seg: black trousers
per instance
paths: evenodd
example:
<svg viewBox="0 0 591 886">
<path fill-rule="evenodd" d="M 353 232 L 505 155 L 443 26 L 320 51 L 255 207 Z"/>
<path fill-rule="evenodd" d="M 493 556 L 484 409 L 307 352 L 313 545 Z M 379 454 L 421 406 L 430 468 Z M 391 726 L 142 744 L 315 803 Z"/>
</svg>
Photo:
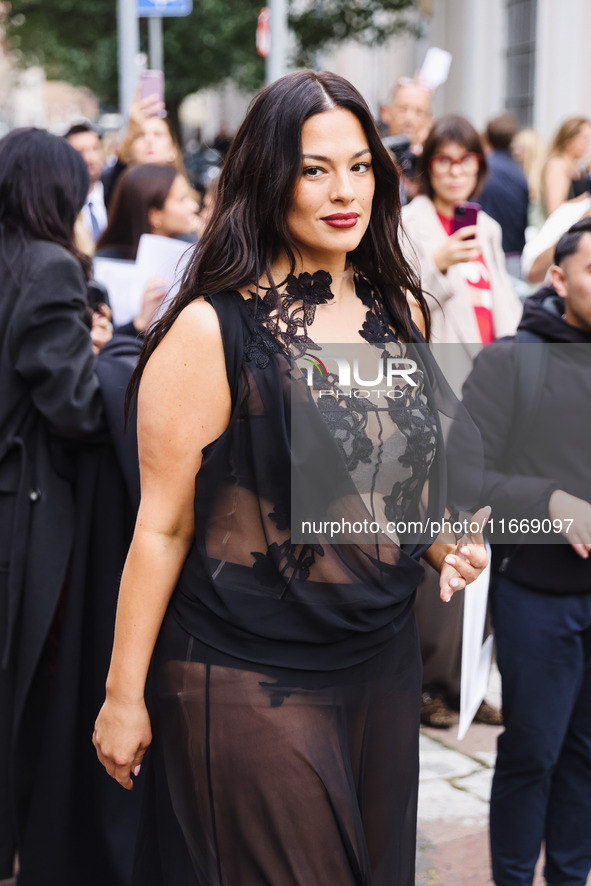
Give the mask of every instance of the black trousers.
<svg viewBox="0 0 591 886">
<path fill-rule="evenodd" d="M 500 737 L 491 797 L 490 820 L 491 851 L 494 882 L 499 886 L 530 886 L 543 841 L 546 855 L 545 877 L 549 886 L 585 886 L 591 866 L 591 587 L 588 594 L 566 595 L 538 593 L 497 575 L 493 582 L 492 609 L 498 664 L 502 679 L 504 732 Z"/>
</svg>

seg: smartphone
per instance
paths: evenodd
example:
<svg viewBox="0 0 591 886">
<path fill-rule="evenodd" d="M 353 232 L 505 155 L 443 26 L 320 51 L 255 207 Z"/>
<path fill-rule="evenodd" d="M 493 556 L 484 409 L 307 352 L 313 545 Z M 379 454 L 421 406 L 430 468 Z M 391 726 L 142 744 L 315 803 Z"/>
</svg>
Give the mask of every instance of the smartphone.
<svg viewBox="0 0 591 886">
<path fill-rule="evenodd" d="M 476 225 L 478 213 L 481 208 L 480 204 L 473 202 L 465 202 L 459 202 L 454 204 L 454 210 L 452 226 L 452 234 L 464 227 Z M 466 239 L 475 239 L 473 237 Z"/>
<path fill-rule="evenodd" d="M 156 96 L 162 102 L 164 102 L 164 78 L 163 71 L 159 70 L 145 70 L 140 73 L 139 80 L 140 99 L 144 99 L 150 96 Z"/>
</svg>

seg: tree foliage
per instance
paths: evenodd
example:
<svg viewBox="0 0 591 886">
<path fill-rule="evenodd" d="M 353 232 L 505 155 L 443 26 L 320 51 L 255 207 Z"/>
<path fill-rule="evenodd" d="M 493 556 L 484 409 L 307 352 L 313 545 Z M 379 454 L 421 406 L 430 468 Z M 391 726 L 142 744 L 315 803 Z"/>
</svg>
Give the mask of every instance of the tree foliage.
<svg viewBox="0 0 591 886">
<path fill-rule="evenodd" d="M 13 0 L 8 6 L 5 25 L 10 48 L 21 56 L 25 64 L 40 64 L 49 77 L 92 89 L 106 106 L 117 104 L 117 0 Z M 261 85 L 264 77 L 264 61 L 256 54 L 255 43 L 256 22 L 263 0 L 195 0 L 191 16 L 180 18 L 165 18 L 163 24 L 167 103 L 175 105 L 186 95 L 231 78 L 244 88 L 253 89 Z M 289 23 L 297 44 L 294 62 L 298 65 L 312 64 L 316 52 L 345 40 L 354 38 L 371 46 L 402 30 L 416 30 L 413 15 L 419 0 L 293 0 Z M 147 52 L 147 25 L 142 21 L 141 48 Z"/>
<path fill-rule="evenodd" d="M 417 0 L 313 0 L 290 14 L 290 27 L 296 37 L 297 47 L 295 62 L 300 65 L 312 65 L 315 54 L 321 50 L 330 48 L 343 41 L 352 39 L 369 46 L 382 44 L 389 37 L 405 32 L 419 35 L 416 11 L 419 5 Z"/>
</svg>

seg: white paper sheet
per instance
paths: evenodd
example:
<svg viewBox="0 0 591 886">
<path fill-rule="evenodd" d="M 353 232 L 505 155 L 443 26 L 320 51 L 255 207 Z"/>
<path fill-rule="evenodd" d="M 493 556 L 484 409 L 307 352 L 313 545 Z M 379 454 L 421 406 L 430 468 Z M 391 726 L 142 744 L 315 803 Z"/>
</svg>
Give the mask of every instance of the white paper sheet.
<svg viewBox="0 0 591 886">
<path fill-rule="evenodd" d="M 492 635 L 482 642 L 486 617 L 490 571 L 490 563 L 479 577 L 466 588 L 464 599 L 464 609 L 462 651 L 460 712 L 458 731 L 458 741 L 464 737 L 487 691 L 492 656 L 493 642 Z M 490 545 L 486 545 L 490 561 Z"/>
<path fill-rule="evenodd" d="M 163 277 L 168 282 L 168 290 L 160 309 L 157 314 L 161 313 L 166 303 L 175 296 L 178 291 L 183 272 L 193 252 L 194 244 L 172 238 L 148 234 L 144 234 L 140 239 L 136 261 L 140 294 L 144 291 L 149 281 L 157 277 Z"/>
<path fill-rule="evenodd" d="M 113 321 L 116 326 L 130 323 L 140 312 L 143 294 L 150 280 L 160 277 L 167 281 L 168 290 L 165 298 L 157 314 L 162 312 L 164 304 L 177 293 L 183 272 L 192 253 L 193 244 L 167 237 L 145 234 L 140 239 L 136 261 L 132 262 L 113 259 L 94 258 L 94 277 L 106 286 L 113 314 Z"/>
<path fill-rule="evenodd" d="M 113 315 L 113 325 L 122 325 L 128 323 L 138 314 L 141 303 L 141 293 L 137 285 L 137 272 L 135 262 L 103 258 L 95 258 L 93 264 L 93 275 L 95 279 L 106 287 Z"/>
<path fill-rule="evenodd" d="M 427 52 L 422 66 L 418 76 L 419 81 L 434 90 L 446 82 L 451 64 L 452 60 L 452 55 L 447 51 L 437 47 L 430 47 Z"/>
</svg>

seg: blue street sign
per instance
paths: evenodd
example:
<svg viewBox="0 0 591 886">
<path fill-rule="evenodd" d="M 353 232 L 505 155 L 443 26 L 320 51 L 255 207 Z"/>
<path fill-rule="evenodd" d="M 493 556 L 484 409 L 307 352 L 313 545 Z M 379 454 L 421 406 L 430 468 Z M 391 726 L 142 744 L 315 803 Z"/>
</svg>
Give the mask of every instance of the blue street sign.
<svg viewBox="0 0 591 886">
<path fill-rule="evenodd" d="M 186 16 L 192 12 L 193 0 L 137 0 L 137 15 L 140 17 L 147 17 Z"/>
</svg>

